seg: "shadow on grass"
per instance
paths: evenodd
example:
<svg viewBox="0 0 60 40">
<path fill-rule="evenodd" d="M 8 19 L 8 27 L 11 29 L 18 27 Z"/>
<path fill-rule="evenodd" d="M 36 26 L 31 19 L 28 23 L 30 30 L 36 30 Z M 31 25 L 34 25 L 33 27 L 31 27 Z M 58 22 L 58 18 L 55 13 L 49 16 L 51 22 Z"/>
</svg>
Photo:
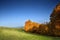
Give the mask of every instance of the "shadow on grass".
<svg viewBox="0 0 60 40">
<path fill-rule="evenodd" d="M 53 37 L 52 40 L 60 40 L 60 37 Z"/>
</svg>

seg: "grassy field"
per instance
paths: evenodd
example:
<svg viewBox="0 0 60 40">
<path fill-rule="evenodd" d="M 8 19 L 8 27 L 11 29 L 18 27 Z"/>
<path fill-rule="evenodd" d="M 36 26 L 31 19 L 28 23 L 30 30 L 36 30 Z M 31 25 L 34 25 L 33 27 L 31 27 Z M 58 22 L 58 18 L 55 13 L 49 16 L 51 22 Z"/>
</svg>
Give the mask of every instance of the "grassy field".
<svg viewBox="0 0 60 40">
<path fill-rule="evenodd" d="M 23 31 L 15 29 L 4 28 L 0 28 L 0 40 L 60 40 L 60 37 L 56 37 L 44 36 L 35 34 L 27 33 Z"/>
</svg>

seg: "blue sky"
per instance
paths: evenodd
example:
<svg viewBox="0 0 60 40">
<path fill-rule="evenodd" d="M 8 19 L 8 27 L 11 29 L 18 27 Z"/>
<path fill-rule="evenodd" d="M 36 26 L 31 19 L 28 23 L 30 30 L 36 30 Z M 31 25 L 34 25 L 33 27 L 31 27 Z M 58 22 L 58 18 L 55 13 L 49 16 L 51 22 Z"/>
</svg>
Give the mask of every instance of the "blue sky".
<svg viewBox="0 0 60 40">
<path fill-rule="evenodd" d="M 59 1 L 60 0 L 0 0 L 0 26 L 6 26 L 11 27 L 24 26 L 25 21 L 29 19 L 35 22 L 42 23 L 47 22 L 45 21 L 49 22 L 49 17 L 52 12 L 52 11 L 56 5 Z"/>
</svg>

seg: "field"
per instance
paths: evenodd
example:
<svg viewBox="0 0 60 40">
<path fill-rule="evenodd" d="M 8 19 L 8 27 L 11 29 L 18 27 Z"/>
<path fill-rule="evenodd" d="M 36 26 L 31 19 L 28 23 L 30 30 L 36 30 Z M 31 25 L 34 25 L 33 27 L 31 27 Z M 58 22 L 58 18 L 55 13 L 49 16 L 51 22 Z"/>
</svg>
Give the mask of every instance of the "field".
<svg viewBox="0 0 60 40">
<path fill-rule="evenodd" d="M 29 33 L 24 32 L 23 30 L 19 30 L 15 28 L 16 29 L 11 28 L 13 29 L 9 28 L 11 29 L 7 28 L 0 28 L 0 40 L 60 40 L 60 37 L 56 37 L 46 36 L 40 35 Z"/>
</svg>

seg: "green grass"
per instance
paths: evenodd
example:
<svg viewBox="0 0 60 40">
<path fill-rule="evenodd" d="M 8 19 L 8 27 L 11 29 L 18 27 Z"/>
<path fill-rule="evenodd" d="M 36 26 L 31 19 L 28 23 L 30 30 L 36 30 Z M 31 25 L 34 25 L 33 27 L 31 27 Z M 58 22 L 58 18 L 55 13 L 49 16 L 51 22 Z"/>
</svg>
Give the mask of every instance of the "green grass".
<svg viewBox="0 0 60 40">
<path fill-rule="evenodd" d="M 27 33 L 23 31 L 21 31 L 14 29 L 10 29 L 0 28 L 0 40 L 60 40 L 60 37 L 57 37 L 45 36 L 34 34 Z"/>
</svg>

